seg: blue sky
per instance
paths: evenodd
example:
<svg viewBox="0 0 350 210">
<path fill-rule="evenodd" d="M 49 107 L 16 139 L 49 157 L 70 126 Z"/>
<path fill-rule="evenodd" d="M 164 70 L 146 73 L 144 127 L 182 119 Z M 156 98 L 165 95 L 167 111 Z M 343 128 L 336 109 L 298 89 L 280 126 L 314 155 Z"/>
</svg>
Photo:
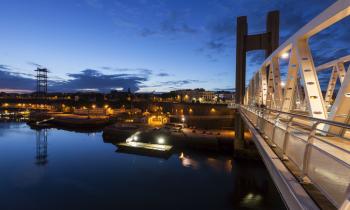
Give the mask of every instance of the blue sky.
<svg viewBox="0 0 350 210">
<path fill-rule="evenodd" d="M 269 10 L 281 10 L 281 41 L 285 39 L 334 2 L 333 0 L 306 0 L 302 1 L 282 0 L 115 0 L 111 1 L 105 0 L 0 0 L 1 8 L 0 25 L 1 29 L 0 48 L 0 90 L 9 91 L 13 90 L 28 91 L 35 89 L 34 70 L 37 66 L 47 67 L 50 71 L 50 91 L 63 91 L 68 92 L 86 90 L 95 90 L 107 92 L 113 89 L 120 90 L 130 88 L 134 91 L 145 92 L 157 91 L 161 92 L 183 88 L 204 88 L 209 90 L 230 89 L 234 88 L 235 54 L 235 22 L 237 16 L 248 15 L 249 32 L 259 32 L 264 30 L 266 14 Z M 348 54 L 350 48 L 345 35 L 350 36 L 348 22 L 344 22 L 316 37 L 312 44 L 315 49 L 315 57 L 322 63 L 335 57 Z M 248 64 L 248 72 L 253 72 L 263 60 L 263 52 L 249 53 Z M 332 30 L 337 32 L 337 42 L 325 48 L 329 36 Z"/>
</svg>

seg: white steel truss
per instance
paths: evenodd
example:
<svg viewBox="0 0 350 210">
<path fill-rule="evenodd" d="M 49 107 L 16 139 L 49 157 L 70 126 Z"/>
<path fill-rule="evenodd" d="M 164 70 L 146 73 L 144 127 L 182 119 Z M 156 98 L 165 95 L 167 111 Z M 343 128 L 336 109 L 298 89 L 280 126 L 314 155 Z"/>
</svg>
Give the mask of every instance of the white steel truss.
<svg viewBox="0 0 350 210">
<path fill-rule="evenodd" d="M 280 158 L 286 161 L 290 160 L 298 166 L 301 171 L 302 180 L 308 183 L 308 179 L 322 192 L 337 209 L 350 209 L 350 158 L 349 153 L 350 125 L 350 65 L 346 72 L 344 63 L 350 62 L 350 55 L 337 59 L 316 67 L 308 43 L 309 38 L 350 15 L 350 0 L 339 0 L 312 20 L 298 31 L 271 54 L 263 63 L 259 69 L 253 76 L 249 83 L 244 100 L 244 105 L 240 106 L 240 112 L 257 128 L 263 133 L 271 147 L 278 148 L 281 153 Z M 324 99 L 321 89 L 317 73 L 332 68 L 332 73 Z M 281 84 L 279 60 L 285 53 L 289 53 L 288 73 L 284 88 Z M 341 84 L 333 103 L 333 97 L 338 77 Z M 296 109 L 307 112 L 290 113 Z"/>
<path fill-rule="evenodd" d="M 340 58 L 317 67 L 315 67 L 313 59 L 308 42 L 309 38 L 339 21 L 350 15 L 350 0 L 339 0 L 303 27 L 285 42 L 266 59 L 249 84 L 247 93 L 251 96 L 246 98 L 245 104 L 253 105 L 251 104 L 263 105 L 269 108 L 289 112 L 294 108 L 302 105 L 301 97 L 304 96 L 309 116 L 322 119 L 330 119 L 345 122 L 335 117 L 340 114 L 345 115 L 349 114 L 350 108 L 350 87 L 348 87 L 350 83 L 350 75 L 346 74 L 344 63 L 350 61 L 350 55 Z M 333 68 L 331 77 L 324 100 L 319 82 L 317 73 L 328 68 Z M 279 60 L 283 53 L 290 53 L 289 58 L 288 73 L 285 87 L 281 87 L 281 82 L 279 64 Z M 337 78 L 339 79 L 342 84 L 333 105 L 330 109 L 329 118 L 327 110 L 331 104 Z M 300 80 L 301 82 L 301 87 L 297 87 Z M 302 95 L 299 91 L 301 90 L 305 91 Z M 297 79 L 300 73 L 301 79 Z"/>
<path fill-rule="evenodd" d="M 325 101 L 326 107 L 330 107 L 333 100 L 333 95 L 337 80 L 338 77 L 341 85 L 342 84 L 344 80 L 346 72 L 345 69 L 344 63 L 350 61 L 350 55 L 348 55 L 321 65 L 316 68 L 318 72 L 326 70 L 332 67 L 332 71 L 330 79 L 328 84 L 326 93 L 325 97 Z"/>
</svg>

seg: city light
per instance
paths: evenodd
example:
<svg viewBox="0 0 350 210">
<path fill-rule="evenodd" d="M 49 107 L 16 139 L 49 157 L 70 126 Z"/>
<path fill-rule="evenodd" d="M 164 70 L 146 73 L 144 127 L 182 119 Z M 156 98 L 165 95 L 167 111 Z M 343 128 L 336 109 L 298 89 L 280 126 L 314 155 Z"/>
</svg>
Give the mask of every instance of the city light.
<svg viewBox="0 0 350 210">
<path fill-rule="evenodd" d="M 96 105 L 92 105 L 92 108 L 95 109 L 96 107 Z"/>
<path fill-rule="evenodd" d="M 185 116 L 182 116 L 181 121 L 184 123 L 186 119 L 185 120 Z"/>
</svg>

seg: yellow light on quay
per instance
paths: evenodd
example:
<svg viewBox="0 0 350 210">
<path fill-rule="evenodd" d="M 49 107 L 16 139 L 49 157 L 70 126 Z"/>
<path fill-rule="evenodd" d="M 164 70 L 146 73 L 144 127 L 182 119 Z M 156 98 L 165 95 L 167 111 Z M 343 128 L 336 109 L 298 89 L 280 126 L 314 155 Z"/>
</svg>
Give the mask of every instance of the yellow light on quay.
<svg viewBox="0 0 350 210">
<path fill-rule="evenodd" d="M 185 116 L 182 116 L 181 121 L 184 123 L 186 119 Z"/>
</svg>

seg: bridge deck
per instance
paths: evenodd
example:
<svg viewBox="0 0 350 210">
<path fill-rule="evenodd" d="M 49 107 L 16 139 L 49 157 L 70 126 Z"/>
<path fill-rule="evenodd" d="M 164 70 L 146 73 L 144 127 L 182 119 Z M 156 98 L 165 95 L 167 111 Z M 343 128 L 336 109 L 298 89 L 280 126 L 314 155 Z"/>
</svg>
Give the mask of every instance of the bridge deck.
<svg viewBox="0 0 350 210">
<path fill-rule="evenodd" d="M 327 206 L 339 207 L 343 204 L 349 190 L 350 178 L 350 140 L 341 136 L 337 136 L 323 130 L 325 124 L 317 123 L 303 118 L 293 117 L 277 112 L 258 112 L 242 107 L 241 114 L 247 118 L 252 125 L 252 128 L 260 131 L 259 135 L 264 136 L 270 146 L 276 153 L 279 159 L 288 165 L 292 164 L 294 169 L 293 174 L 301 180 L 305 186 L 312 184 L 312 191 L 318 191 L 317 197 L 325 197 L 320 201 L 325 204 L 324 200 L 329 200 Z"/>
</svg>

